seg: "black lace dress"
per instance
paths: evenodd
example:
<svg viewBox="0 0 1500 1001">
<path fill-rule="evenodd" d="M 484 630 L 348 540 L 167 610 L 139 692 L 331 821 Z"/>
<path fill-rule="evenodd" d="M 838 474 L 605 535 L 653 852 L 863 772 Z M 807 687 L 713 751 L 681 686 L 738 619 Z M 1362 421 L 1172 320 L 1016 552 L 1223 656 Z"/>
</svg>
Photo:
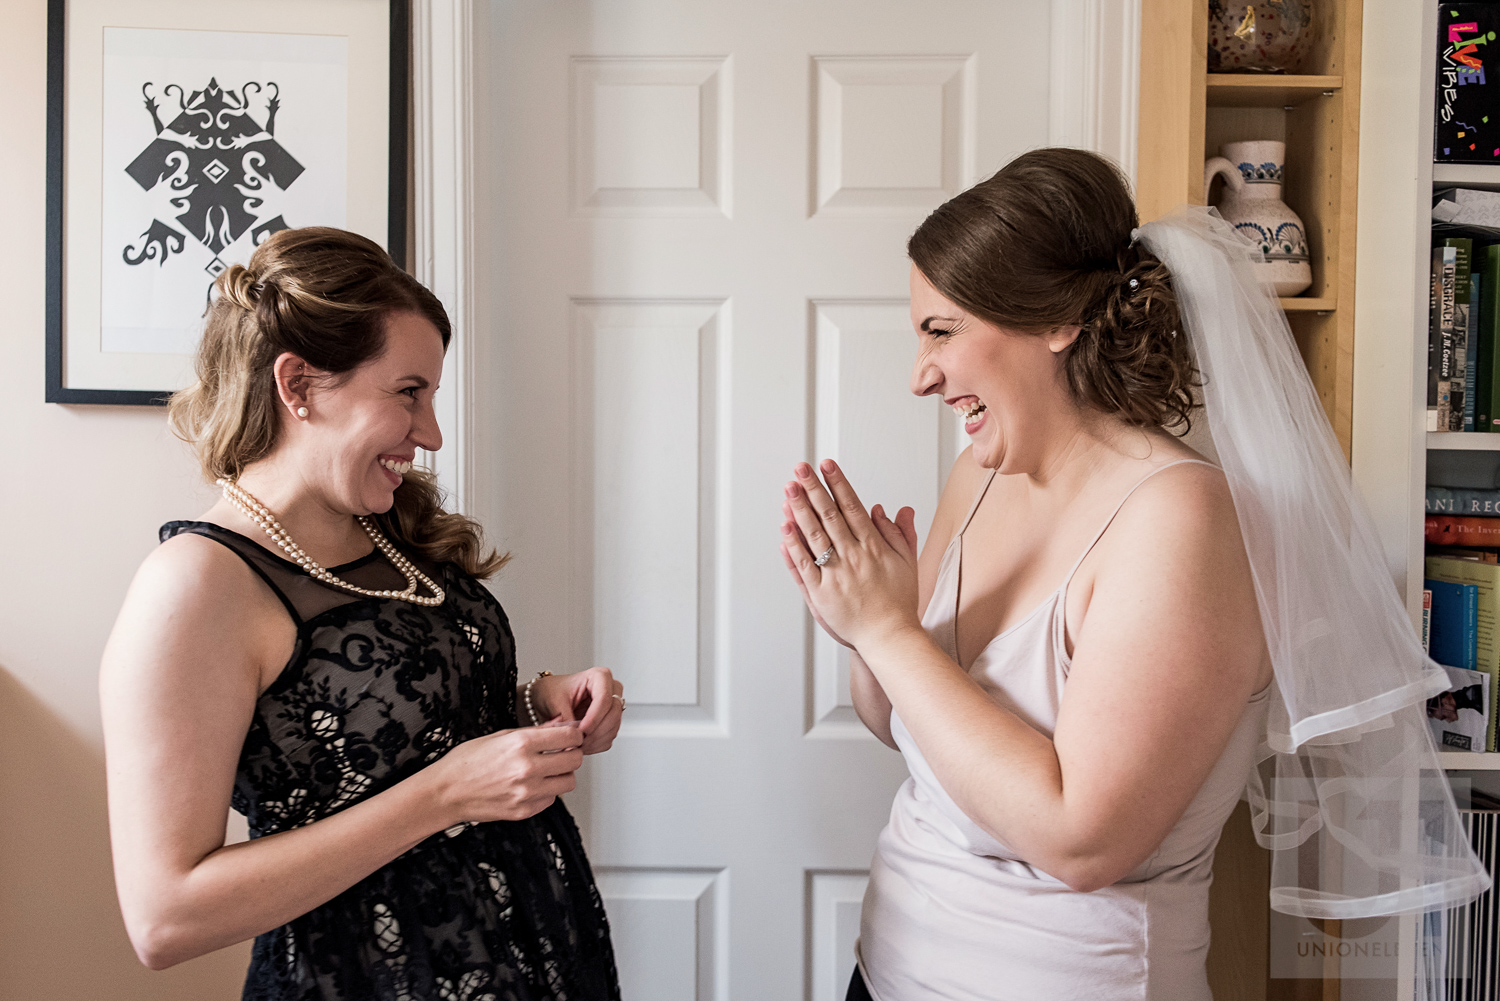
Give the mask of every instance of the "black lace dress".
<svg viewBox="0 0 1500 1001">
<path fill-rule="evenodd" d="M 236 552 L 278 594 L 297 626 L 296 648 L 284 671 L 259 699 L 239 762 L 232 802 L 257 837 L 306 825 L 372 796 L 417 772 L 463 741 L 517 725 L 515 690 L 517 675 L 513 636 L 500 605 L 478 581 L 453 566 L 418 566 L 444 588 L 448 598 L 434 609 L 392 599 L 365 598 L 323 584 L 243 535 L 203 522 L 172 522 L 162 528 L 162 541 L 184 532 L 209 537 Z M 526 821 L 462 824 L 434 835 L 314 910 L 257 938 L 243 996 L 248 1001 L 607 1001 L 620 996 L 606 918 L 575 823 L 561 801 Z M 333 571 L 341 578 L 366 589 L 404 589 L 407 581 L 377 552 Z"/>
</svg>

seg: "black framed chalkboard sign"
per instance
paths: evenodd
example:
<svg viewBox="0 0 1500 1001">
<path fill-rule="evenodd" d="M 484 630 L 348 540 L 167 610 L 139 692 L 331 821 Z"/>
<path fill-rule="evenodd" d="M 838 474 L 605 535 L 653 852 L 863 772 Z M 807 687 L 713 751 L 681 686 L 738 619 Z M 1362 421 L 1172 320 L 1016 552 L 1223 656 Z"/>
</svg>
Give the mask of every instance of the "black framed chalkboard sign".
<svg viewBox="0 0 1500 1001">
<path fill-rule="evenodd" d="M 68 404 L 158 405 L 192 381 L 194 354 L 215 277 L 280 229 L 309 225 L 337 226 L 369 236 L 405 263 L 409 0 L 269 0 L 243 5 L 183 0 L 48 0 L 46 247 L 46 402 Z"/>
</svg>

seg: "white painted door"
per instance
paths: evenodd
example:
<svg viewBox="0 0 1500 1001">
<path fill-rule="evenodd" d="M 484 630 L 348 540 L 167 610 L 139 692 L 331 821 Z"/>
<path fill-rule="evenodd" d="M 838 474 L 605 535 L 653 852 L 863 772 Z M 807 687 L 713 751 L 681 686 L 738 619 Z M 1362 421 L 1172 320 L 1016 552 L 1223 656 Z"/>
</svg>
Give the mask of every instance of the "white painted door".
<svg viewBox="0 0 1500 1001">
<path fill-rule="evenodd" d="M 861 728 L 849 703 L 846 659 L 814 631 L 777 553 L 781 487 L 797 459 L 836 456 L 870 502 L 915 506 L 924 530 L 959 438 L 951 414 L 907 391 L 916 342 L 907 320 L 905 239 L 932 207 L 1047 137 L 1048 6 L 1020 0 L 928 0 L 924 2 L 559 0 L 500 3 L 483 11 L 479 110 L 483 271 L 471 430 L 477 511 L 516 557 L 497 586 L 517 630 L 523 675 L 607 664 L 624 680 L 631 708 L 613 752 L 589 762 L 571 798 L 609 909 L 626 1001 L 841 999 L 850 969 L 865 871 L 905 767 Z"/>
</svg>

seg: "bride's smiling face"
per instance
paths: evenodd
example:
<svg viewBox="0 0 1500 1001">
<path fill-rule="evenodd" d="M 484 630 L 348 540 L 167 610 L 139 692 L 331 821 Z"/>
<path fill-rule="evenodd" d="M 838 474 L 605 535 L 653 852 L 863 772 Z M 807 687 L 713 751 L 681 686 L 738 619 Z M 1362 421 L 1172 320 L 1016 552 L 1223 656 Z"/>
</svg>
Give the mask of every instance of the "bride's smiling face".
<svg viewBox="0 0 1500 1001">
<path fill-rule="evenodd" d="M 1033 457 L 1026 443 L 1037 442 L 1054 419 L 1058 404 L 1072 405 L 1062 365 L 1067 348 L 1077 336 L 1077 326 L 1039 335 L 1009 331 L 965 311 L 937 290 L 914 264 L 910 276 L 911 320 L 920 342 L 910 389 L 917 396 L 938 395 L 962 417 L 979 465 L 1006 473 L 1026 472 Z"/>
</svg>

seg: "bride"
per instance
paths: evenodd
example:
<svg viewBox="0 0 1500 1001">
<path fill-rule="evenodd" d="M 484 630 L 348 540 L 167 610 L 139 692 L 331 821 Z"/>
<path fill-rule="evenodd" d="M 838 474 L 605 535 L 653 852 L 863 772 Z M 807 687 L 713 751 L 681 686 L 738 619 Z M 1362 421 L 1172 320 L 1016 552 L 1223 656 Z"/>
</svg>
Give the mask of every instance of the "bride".
<svg viewBox="0 0 1500 1001">
<path fill-rule="evenodd" d="M 1439 809 L 1428 854 L 1398 850 L 1401 812 L 1380 776 L 1414 776 L 1433 756 L 1419 701 L 1446 684 L 1416 644 L 1275 301 L 1257 287 L 1248 252 L 1220 220 L 1201 213 L 1141 228 L 1123 177 L 1106 160 L 1081 150 L 1045 149 L 1026 154 L 933 212 L 910 240 L 912 320 L 919 340 L 911 391 L 940 397 L 962 415 L 972 443 L 954 466 L 920 557 L 911 510 L 865 509 L 836 463 L 798 464 L 784 500 L 783 555 L 816 618 L 851 651 L 854 706 L 871 732 L 904 755 L 911 775 L 898 793 L 872 865 L 850 998 L 892 1001 L 1058 997 L 1207 999 L 1208 894 L 1218 834 L 1248 782 L 1261 844 L 1277 849 L 1272 905 L 1312 917 L 1345 917 L 1421 909 L 1476 895 L 1488 882 L 1465 846 L 1446 785 L 1429 792 Z M 1308 840 L 1327 859 L 1335 820 L 1352 862 L 1298 871 L 1298 847 Z M 1211 462 L 1174 435 L 1205 417 L 1219 455 Z M 1277 778 L 1267 794 L 1255 766 L 1272 760 Z"/>
</svg>

